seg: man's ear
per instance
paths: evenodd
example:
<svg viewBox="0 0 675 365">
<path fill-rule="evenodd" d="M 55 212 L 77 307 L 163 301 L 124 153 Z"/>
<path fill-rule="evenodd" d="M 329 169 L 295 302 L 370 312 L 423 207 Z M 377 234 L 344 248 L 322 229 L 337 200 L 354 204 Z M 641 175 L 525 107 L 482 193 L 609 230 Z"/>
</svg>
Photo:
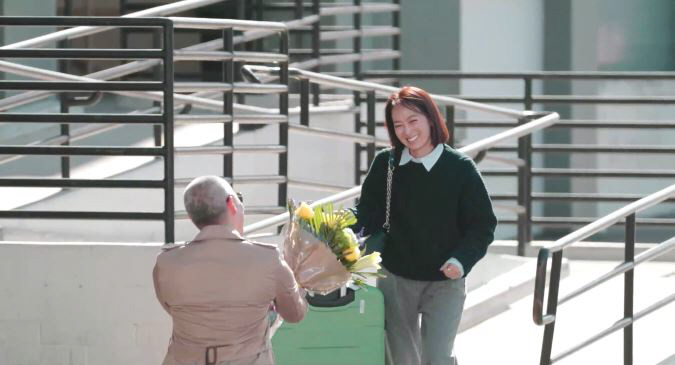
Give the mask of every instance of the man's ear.
<svg viewBox="0 0 675 365">
<path fill-rule="evenodd" d="M 227 204 L 227 209 L 229 213 L 231 216 L 235 216 L 237 214 L 238 210 L 237 206 L 236 205 L 235 199 L 233 195 L 229 195 L 227 198 L 226 202 Z"/>
</svg>

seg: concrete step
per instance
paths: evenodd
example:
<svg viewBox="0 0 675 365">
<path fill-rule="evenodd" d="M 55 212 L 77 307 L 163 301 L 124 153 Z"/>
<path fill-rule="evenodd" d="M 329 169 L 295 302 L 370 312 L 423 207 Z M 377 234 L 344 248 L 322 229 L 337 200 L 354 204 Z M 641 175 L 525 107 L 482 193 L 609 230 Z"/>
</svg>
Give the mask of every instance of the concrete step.
<svg viewBox="0 0 675 365">
<path fill-rule="evenodd" d="M 507 310 L 459 334 L 454 346 L 462 364 L 489 364 L 493 363 L 526 364 L 538 363 L 543 335 L 543 327 L 537 326 L 532 322 L 532 310 L 533 300 L 531 294 L 511 304 Z M 558 307 L 552 354 L 561 353 L 613 324 L 623 316 L 623 278 L 618 277 Z M 658 364 L 672 360 L 673 350 L 672 329 L 675 324 L 675 302 L 669 304 L 634 323 L 634 364 Z M 635 312 L 639 311 L 675 292 L 675 264 L 664 262 L 648 262 L 635 269 Z M 584 349 L 560 360 L 559 364 L 623 364 L 623 331 L 618 331 Z M 615 267 L 618 262 L 600 261 L 569 260 L 569 277 L 561 281 L 560 292 L 561 296 L 585 284 Z"/>
<path fill-rule="evenodd" d="M 468 277 L 469 286 L 459 331 L 465 331 L 508 310 L 513 303 L 527 296 L 532 294 L 535 279 L 536 259 L 509 255 L 503 255 L 488 253 L 485 258 L 478 263 Z M 569 265 L 567 260 L 563 260 L 561 271 L 561 279 L 566 278 L 569 274 Z M 509 263 L 514 266 L 508 268 Z"/>
</svg>

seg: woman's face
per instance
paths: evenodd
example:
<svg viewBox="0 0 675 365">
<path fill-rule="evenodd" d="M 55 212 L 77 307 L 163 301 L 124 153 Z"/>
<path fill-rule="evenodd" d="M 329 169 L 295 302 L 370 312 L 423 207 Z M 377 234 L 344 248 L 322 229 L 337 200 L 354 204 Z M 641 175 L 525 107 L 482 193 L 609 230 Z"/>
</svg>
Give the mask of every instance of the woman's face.
<svg viewBox="0 0 675 365">
<path fill-rule="evenodd" d="M 392 117 L 395 133 L 399 140 L 409 149 L 410 153 L 413 157 L 423 157 L 432 151 L 435 146 L 432 144 L 430 126 L 429 121 L 425 114 L 417 111 L 409 109 L 402 105 L 398 104 L 392 108 Z"/>
</svg>

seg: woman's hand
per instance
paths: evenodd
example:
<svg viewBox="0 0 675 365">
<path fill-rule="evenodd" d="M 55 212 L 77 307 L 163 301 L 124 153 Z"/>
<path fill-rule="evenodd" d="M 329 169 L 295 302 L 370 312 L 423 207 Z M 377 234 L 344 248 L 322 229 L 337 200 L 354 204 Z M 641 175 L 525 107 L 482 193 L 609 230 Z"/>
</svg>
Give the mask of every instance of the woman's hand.
<svg viewBox="0 0 675 365">
<path fill-rule="evenodd" d="M 461 278 L 462 274 L 458 266 L 455 265 L 451 263 L 445 263 L 440 269 L 446 277 L 453 280 Z"/>
</svg>

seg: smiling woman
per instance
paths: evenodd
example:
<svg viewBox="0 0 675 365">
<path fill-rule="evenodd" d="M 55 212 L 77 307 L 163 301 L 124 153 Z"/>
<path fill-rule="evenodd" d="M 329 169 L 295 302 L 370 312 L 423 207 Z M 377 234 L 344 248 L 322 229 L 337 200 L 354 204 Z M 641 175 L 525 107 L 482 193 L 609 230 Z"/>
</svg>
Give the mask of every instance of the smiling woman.
<svg viewBox="0 0 675 365">
<path fill-rule="evenodd" d="M 392 110 L 392 117 L 394 121 L 394 127 L 395 133 L 399 140 L 406 146 L 413 157 L 420 158 L 426 155 L 432 151 L 434 146 L 431 141 L 429 122 L 424 114 L 412 109 L 410 109 L 402 105 L 395 105 Z"/>
<path fill-rule="evenodd" d="M 462 314 L 465 296 L 465 276 L 485 254 L 487 247 L 493 240 L 496 221 L 485 185 L 473 161 L 467 156 L 447 145 L 448 132 L 440 112 L 428 93 L 418 87 L 404 87 L 389 97 L 385 111 L 385 118 L 392 148 L 379 153 L 374 160 L 362 186 L 360 200 L 355 210 L 358 223 L 352 228 L 370 234 L 381 230 L 385 221 L 390 225 L 382 253 L 383 273 L 387 276 L 377 281 L 385 300 L 385 325 L 389 350 L 387 364 L 453 364 L 452 351 L 455 337 Z M 422 313 L 421 329 L 418 323 L 418 315 Z M 393 172 L 389 174 L 390 159 Z"/>
<path fill-rule="evenodd" d="M 449 136 L 448 131 L 440 112 L 428 93 L 422 89 L 415 87 L 409 86 L 403 88 L 389 98 L 385 108 L 386 124 L 390 139 L 394 147 L 399 150 L 405 146 L 413 157 L 420 158 L 430 153 L 436 145 L 445 143 Z"/>
</svg>

